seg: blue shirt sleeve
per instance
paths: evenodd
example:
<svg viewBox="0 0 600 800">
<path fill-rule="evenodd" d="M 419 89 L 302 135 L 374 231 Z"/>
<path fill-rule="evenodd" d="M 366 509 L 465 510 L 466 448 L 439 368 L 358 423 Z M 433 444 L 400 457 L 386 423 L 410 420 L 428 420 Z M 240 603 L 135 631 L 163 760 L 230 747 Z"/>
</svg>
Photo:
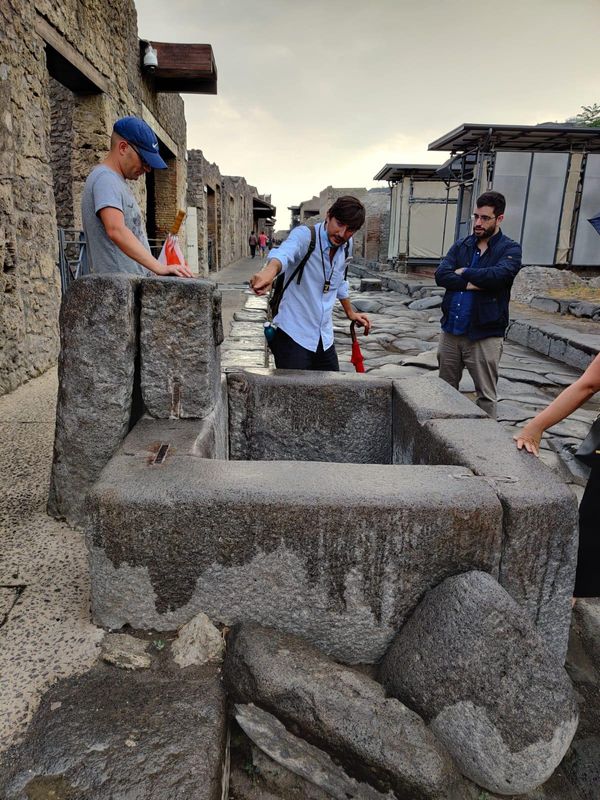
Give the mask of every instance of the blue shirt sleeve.
<svg viewBox="0 0 600 800">
<path fill-rule="evenodd" d="M 308 227 L 302 225 L 292 229 L 286 240 L 278 247 L 269 252 L 268 259 L 276 258 L 282 263 L 282 272 L 284 273 L 291 267 L 292 269 L 302 260 L 308 249 L 310 242 L 310 232 Z"/>
</svg>

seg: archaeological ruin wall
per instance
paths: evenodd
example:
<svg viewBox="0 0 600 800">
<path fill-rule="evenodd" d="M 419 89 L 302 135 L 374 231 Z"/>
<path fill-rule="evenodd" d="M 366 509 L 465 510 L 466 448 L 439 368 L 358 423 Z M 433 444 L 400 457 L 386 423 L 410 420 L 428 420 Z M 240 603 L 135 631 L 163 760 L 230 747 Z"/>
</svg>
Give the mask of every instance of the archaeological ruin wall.
<svg viewBox="0 0 600 800">
<path fill-rule="evenodd" d="M 49 511 L 87 529 L 94 620 L 107 628 L 175 629 L 203 610 L 215 623 L 257 622 L 302 636 L 343 663 L 376 662 L 427 590 L 447 577 L 476 569 L 492 574 L 524 609 L 550 648 L 562 662 L 566 651 L 576 550 L 576 499 L 548 468 L 520 453 L 500 426 L 444 382 L 431 378 L 375 379 L 360 375 L 231 369 L 222 377 L 218 346 L 222 339 L 219 292 L 209 281 L 96 276 L 73 283 L 61 313 L 60 390 Z"/>
<path fill-rule="evenodd" d="M 22 382 L 44 371 L 55 362 L 58 352 L 58 314 L 60 302 L 60 281 L 58 268 L 57 225 L 77 228 L 81 226 L 80 200 L 86 176 L 107 151 L 113 120 L 130 113 L 142 116 L 156 129 L 162 150 L 173 166 L 165 186 L 150 185 L 150 198 L 144 181 L 132 186 L 143 208 L 155 215 L 149 222 L 150 236 L 163 237 L 180 206 L 185 208 L 186 184 L 185 147 L 186 134 L 183 101 L 178 95 L 158 95 L 142 72 L 134 0 L 116 0 L 109 4 L 96 0 L 67 0 L 58 4 L 42 1 L 8 0 L 0 6 L 0 22 L 3 32 L 0 63 L 0 194 L 0 322 L 3 334 L 0 344 L 0 394 L 12 390 Z"/>
</svg>

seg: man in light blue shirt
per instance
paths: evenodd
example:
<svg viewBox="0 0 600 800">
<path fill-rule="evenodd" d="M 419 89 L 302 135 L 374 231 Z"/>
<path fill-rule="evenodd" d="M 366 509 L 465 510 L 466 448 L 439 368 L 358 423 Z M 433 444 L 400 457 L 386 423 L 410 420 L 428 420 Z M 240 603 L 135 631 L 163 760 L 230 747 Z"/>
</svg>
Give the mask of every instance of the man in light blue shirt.
<svg viewBox="0 0 600 800">
<path fill-rule="evenodd" d="M 277 330 L 270 344 L 277 368 L 292 369 L 340 371 L 334 343 L 332 314 L 336 299 L 340 301 L 348 319 L 365 328 L 365 335 L 370 331 L 370 322 L 367 316 L 354 310 L 349 299 L 349 287 L 346 278 L 346 262 L 352 255 L 352 235 L 364 225 L 365 209 L 361 202 L 353 196 L 344 196 L 337 199 L 327 213 L 325 222 L 315 225 L 315 247 L 304 267 L 300 283 L 295 279 L 289 283 L 281 299 L 278 312 L 272 321 Z M 307 226 L 298 226 L 292 230 L 284 243 L 270 252 L 266 266 L 251 278 L 250 284 L 256 295 L 265 295 L 279 273 L 289 276 L 306 255 L 310 245 L 311 233 Z"/>
</svg>

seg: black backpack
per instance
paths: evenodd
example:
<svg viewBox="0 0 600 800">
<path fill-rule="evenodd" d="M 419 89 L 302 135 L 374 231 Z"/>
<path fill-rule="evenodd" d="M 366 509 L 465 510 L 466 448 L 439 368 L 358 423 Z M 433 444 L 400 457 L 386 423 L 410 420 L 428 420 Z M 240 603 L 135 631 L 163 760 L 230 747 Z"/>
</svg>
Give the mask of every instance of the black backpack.
<svg viewBox="0 0 600 800">
<path fill-rule="evenodd" d="M 277 315 L 282 297 L 285 291 L 297 275 L 297 284 L 300 284 L 305 266 L 315 248 L 316 240 L 316 232 L 314 226 L 307 226 L 310 231 L 310 240 L 307 252 L 290 276 L 286 282 L 285 278 L 285 274 L 281 273 L 275 279 L 269 300 L 269 307 L 271 318 L 272 319 Z M 345 254 L 347 259 L 349 250 L 349 242 L 347 242 L 345 248 Z M 347 276 L 347 268 L 346 266 L 345 279 Z"/>
</svg>

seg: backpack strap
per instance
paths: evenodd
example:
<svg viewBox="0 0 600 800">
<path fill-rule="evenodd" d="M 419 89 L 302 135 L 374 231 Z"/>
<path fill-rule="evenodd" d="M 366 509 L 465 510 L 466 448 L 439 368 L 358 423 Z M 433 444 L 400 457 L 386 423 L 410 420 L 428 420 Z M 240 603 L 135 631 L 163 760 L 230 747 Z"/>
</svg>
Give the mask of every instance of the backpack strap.
<svg viewBox="0 0 600 800">
<path fill-rule="evenodd" d="M 297 275 L 297 284 L 300 284 L 304 268 L 307 262 L 315 248 L 316 240 L 316 232 L 314 226 L 308 226 L 310 233 L 310 240 L 307 252 L 303 258 L 294 270 L 284 285 L 281 294 L 283 294 L 293 280 Z"/>
<path fill-rule="evenodd" d="M 347 279 L 348 269 L 349 256 L 350 244 L 351 239 L 346 242 L 345 249 L 345 261 L 346 263 L 344 277 L 344 281 L 348 280 Z"/>
</svg>

